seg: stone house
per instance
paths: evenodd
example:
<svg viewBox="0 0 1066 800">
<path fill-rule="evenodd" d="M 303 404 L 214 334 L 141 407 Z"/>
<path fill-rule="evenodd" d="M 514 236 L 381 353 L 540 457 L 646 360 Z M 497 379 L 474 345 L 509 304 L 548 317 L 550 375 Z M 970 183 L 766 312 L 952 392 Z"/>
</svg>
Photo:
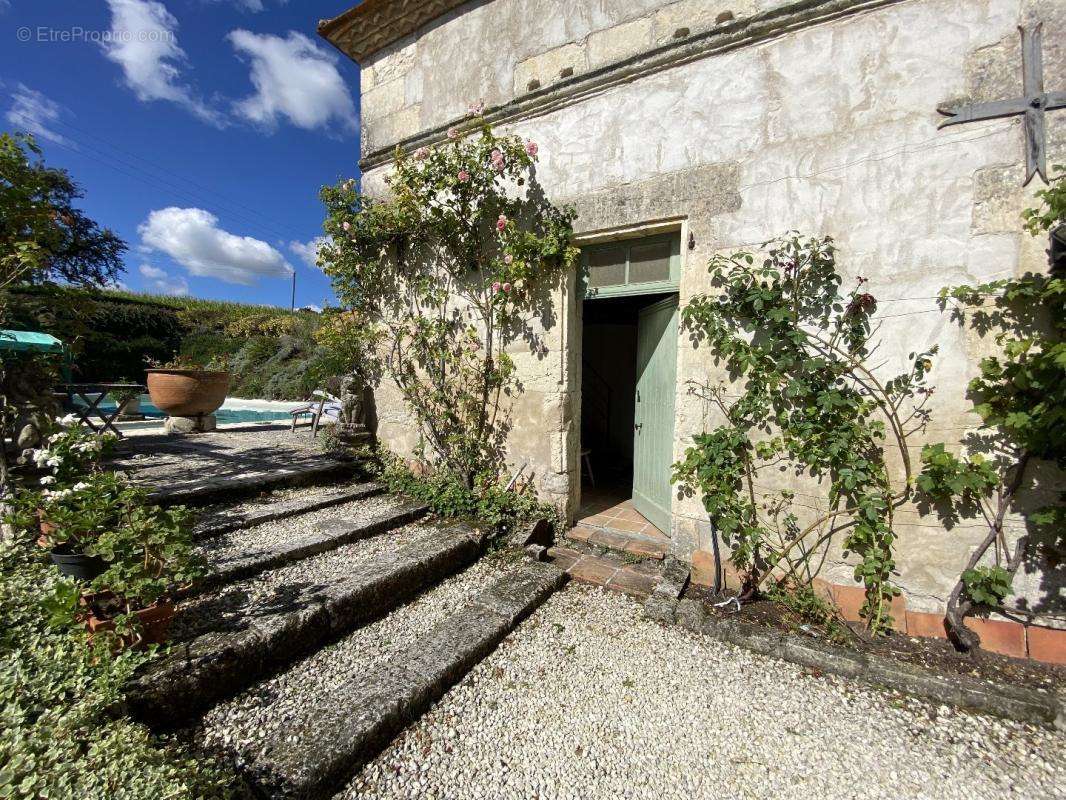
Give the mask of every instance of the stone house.
<svg viewBox="0 0 1066 800">
<path fill-rule="evenodd" d="M 525 391 L 515 402 L 509 458 L 533 474 L 537 490 L 571 518 L 581 515 L 593 471 L 601 498 L 610 484 L 646 518 L 645 531 L 668 539 L 668 548 L 700 569 L 711 547 L 711 528 L 699 501 L 681 498 L 669 484 L 668 465 L 682 454 L 692 435 L 716 426 L 715 410 L 687 390 L 687 382 L 715 380 L 714 360 L 677 332 L 677 308 L 709 285 L 705 266 L 712 253 L 757 245 L 788 230 L 835 237 L 845 274 L 866 277 L 880 304 L 885 371 L 900 372 L 906 353 L 939 345 L 929 440 L 955 442 L 978 424 L 963 390 L 990 344 L 941 314 L 932 298 L 941 287 L 1047 269 L 1046 243 L 1021 232 L 1019 213 L 1044 183 L 1040 174 L 1028 181 L 1027 148 L 1044 144 L 1047 165 L 1066 162 L 1066 109 L 1035 110 L 1045 129 L 1028 130 L 1018 113 L 939 128 L 941 108 L 1023 97 L 1023 35 L 1041 28 L 1045 106 L 1066 104 L 1066 4 L 1059 0 L 368 0 L 318 27 L 321 35 L 361 65 L 361 166 L 364 191 L 381 193 L 394 149 L 436 144 L 481 100 L 490 123 L 540 144 L 538 178 L 553 201 L 577 208 L 576 234 L 594 293 L 585 298 L 575 275 L 557 295 L 545 359 L 514 348 Z M 897 514 L 899 582 L 905 592 L 898 623 L 921 635 L 936 632 L 947 595 L 983 527 L 966 519 L 951 531 L 913 505 Z M 1061 563 L 1028 567 L 1016 580 L 1023 620 L 1042 627 L 1066 628 Z M 980 631 L 1007 653 L 1066 653 L 1062 639 L 990 622 Z M 377 396 L 379 439 L 399 452 L 412 450 L 417 441 L 400 404 L 384 385 Z M 836 552 L 822 570 L 844 608 L 854 607 L 856 590 L 847 561 Z M 1024 518 L 1012 518 L 1009 528 L 1015 538 L 1024 531 Z M 1031 71 L 1040 71 L 1032 51 L 1025 53 Z"/>
</svg>

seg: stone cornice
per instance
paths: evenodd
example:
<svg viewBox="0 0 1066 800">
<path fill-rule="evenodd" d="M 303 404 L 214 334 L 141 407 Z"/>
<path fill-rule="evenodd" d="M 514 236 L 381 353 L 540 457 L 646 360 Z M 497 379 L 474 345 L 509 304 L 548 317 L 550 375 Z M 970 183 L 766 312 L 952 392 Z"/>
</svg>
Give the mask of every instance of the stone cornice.
<svg viewBox="0 0 1066 800">
<path fill-rule="evenodd" d="M 413 32 L 429 22 L 468 1 L 464 0 L 365 0 L 332 19 L 319 21 L 317 33 L 358 63 L 379 50 Z"/>
<path fill-rule="evenodd" d="M 675 66 L 755 44 L 797 30 L 863 12 L 908 1 L 904 0 L 801 0 L 794 3 L 760 14 L 719 25 L 710 30 L 649 50 L 637 55 L 520 95 L 507 103 L 486 109 L 483 117 L 494 126 L 540 115 L 576 103 L 608 89 Z M 394 142 L 366 154 L 360 161 L 360 169 L 365 172 L 387 163 L 392 159 L 397 145 L 409 151 L 443 141 L 449 128 L 456 127 L 461 131 L 472 123 L 469 117 L 450 119 L 438 126 Z"/>
</svg>

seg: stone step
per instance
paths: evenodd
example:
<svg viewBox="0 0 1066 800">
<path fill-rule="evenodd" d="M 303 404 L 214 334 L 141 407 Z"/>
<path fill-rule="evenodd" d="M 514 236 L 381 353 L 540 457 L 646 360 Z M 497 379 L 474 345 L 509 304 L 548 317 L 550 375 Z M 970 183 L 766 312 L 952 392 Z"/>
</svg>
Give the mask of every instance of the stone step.
<svg viewBox="0 0 1066 800">
<path fill-rule="evenodd" d="M 370 622 L 473 562 L 484 549 L 485 535 L 467 526 L 410 525 L 386 535 L 363 540 L 225 585 L 216 594 L 204 594 L 184 603 L 172 627 L 173 644 L 163 657 L 153 662 L 133 681 L 128 696 L 131 708 L 147 720 L 167 724 L 180 722 L 363 624 Z"/>
<path fill-rule="evenodd" d="M 166 486 L 158 486 L 150 493 L 151 502 L 164 506 L 176 505 L 201 506 L 253 496 L 269 490 L 281 488 L 335 483 L 349 480 L 361 471 L 361 464 L 357 461 L 322 457 L 311 462 L 289 465 L 271 465 L 260 468 L 247 468 L 231 473 L 221 473 L 195 480 L 182 480 Z"/>
<path fill-rule="evenodd" d="M 320 707 L 335 701 L 337 694 L 386 662 L 399 650 L 418 644 L 440 623 L 465 608 L 472 598 L 490 586 L 514 565 L 515 555 L 504 551 L 494 551 L 479 558 L 475 563 L 377 620 L 356 629 L 280 672 L 254 684 L 233 697 L 212 707 L 187 733 L 190 744 L 212 753 L 237 766 L 254 762 L 261 758 L 267 743 L 276 738 L 278 731 L 305 726 L 305 717 L 318 715 Z"/>
<path fill-rule="evenodd" d="M 564 536 L 567 545 L 572 546 L 576 543 L 618 553 L 630 558 L 657 560 L 662 561 L 669 553 L 669 540 L 653 537 L 638 533 L 632 533 L 581 523 L 577 523 Z"/>
<path fill-rule="evenodd" d="M 654 591 L 661 578 L 661 570 L 657 561 L 647 561 L 628 563 L 615 557 L 594 555 L 575 548 L 557 546 L 549 549 L 547 554 L 551 561 L 576 581 L 599 586 L 626 594 L 639 599 L 645 599 Z"/>
<path fill-rule="evenodd" d="M 260 524 L 375 496 L 385 491 L 385 486 L 375 481 L 315 490 L 309 489 L 291 497 L 280 499 L 268 496 L 260 500 L 221 507 L 205 511 L 198 520 L 194 532 L 195 539 L 203 539 Z"/>
<path fill-rule="evenodd" d="M 214 537 L 199 548 L 208 561 L 210 572 L 195 588 L 196 594 L 296 561 L 326 552 L 412 523 L 424 516 L 429 509 L 424 504 L 385 497 L 376 497 L 372 500 L 357 501 L 358 518 L 339 517 L 316 522 L 307 531 L 295 530 L 287 533 L 284 527 L 272 536 L 260 526 L 254 526 Z"/>
<path fill-rule="evenodd" d="M 396 650 L 385 661 L 347 681 L 341 681 L 276 727 L 240 758 L 245 776 L 261 797 L 302 799 L 329 798 L 341 785 L 489 653 L 515 626 L 565 583 L 566 575 L 554 565 L 528 561 L 514 567 L 476 596 L 464 608 L 439 622 L 421 637 Z"/>
</svg>

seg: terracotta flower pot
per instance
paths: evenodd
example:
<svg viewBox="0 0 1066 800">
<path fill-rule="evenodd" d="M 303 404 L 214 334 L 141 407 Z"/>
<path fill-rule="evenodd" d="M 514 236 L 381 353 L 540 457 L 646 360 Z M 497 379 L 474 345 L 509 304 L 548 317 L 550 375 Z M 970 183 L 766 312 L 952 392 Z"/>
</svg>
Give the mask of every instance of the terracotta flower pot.
<svg viewBox="0 0 1066 800">
<path fill-rule="evenodd" d="M 46 520 L 44 511 L 38 508 L 37 514 L 39 534 L 37 541 L 38 546 L 44 549 L 50 549 L 52 538 L 57 529 L 56 525 Z"/>
<path fill-rule="evenodd" d="M 147 373 L 147 388 L 153 404 L 169 416 L 184 417 L 193 417 L 212 413 L 220 407 L 226 398 L 230 376 L 228 372 L 187 369 L 149 369 Z"/>
<path fill-rule="evenodd" d="M 167 639 L 171 623 L 176 613 L 176 607 L 172 602 L 160 601 L 150 607 L 134 611 L 134 615 L 138 618 L 140 624 L 139 639 L 133 643 L 135 647 L 164 643 Z M 114 630 L 115 624 L 113 619 L 101 613 L 101 607 L 117 600 L 109 591 L 101 594 L 82 596 L 82 602 L 88 609 L 85 623 L 91 634 L 95 634 Z"/>
</svg>

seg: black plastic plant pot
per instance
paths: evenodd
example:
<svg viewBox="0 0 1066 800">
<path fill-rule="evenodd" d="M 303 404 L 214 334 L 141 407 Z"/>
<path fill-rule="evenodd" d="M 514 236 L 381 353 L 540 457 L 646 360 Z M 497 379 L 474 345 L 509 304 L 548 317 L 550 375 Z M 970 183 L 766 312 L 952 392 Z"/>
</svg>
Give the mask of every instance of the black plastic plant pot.
<svg viewBox="0 0 1066 800">
<path fill-rule="evenodd" d="M 92 581 L 106 570 L 107 566 L 103 559 L 97 556 L 91 556 L 81 553 L 72 552 L 66 548 L 60 547 L 53 550 L 50 555 L 52 561 L 63 575 L 85 582 Z"/>
</svg>

